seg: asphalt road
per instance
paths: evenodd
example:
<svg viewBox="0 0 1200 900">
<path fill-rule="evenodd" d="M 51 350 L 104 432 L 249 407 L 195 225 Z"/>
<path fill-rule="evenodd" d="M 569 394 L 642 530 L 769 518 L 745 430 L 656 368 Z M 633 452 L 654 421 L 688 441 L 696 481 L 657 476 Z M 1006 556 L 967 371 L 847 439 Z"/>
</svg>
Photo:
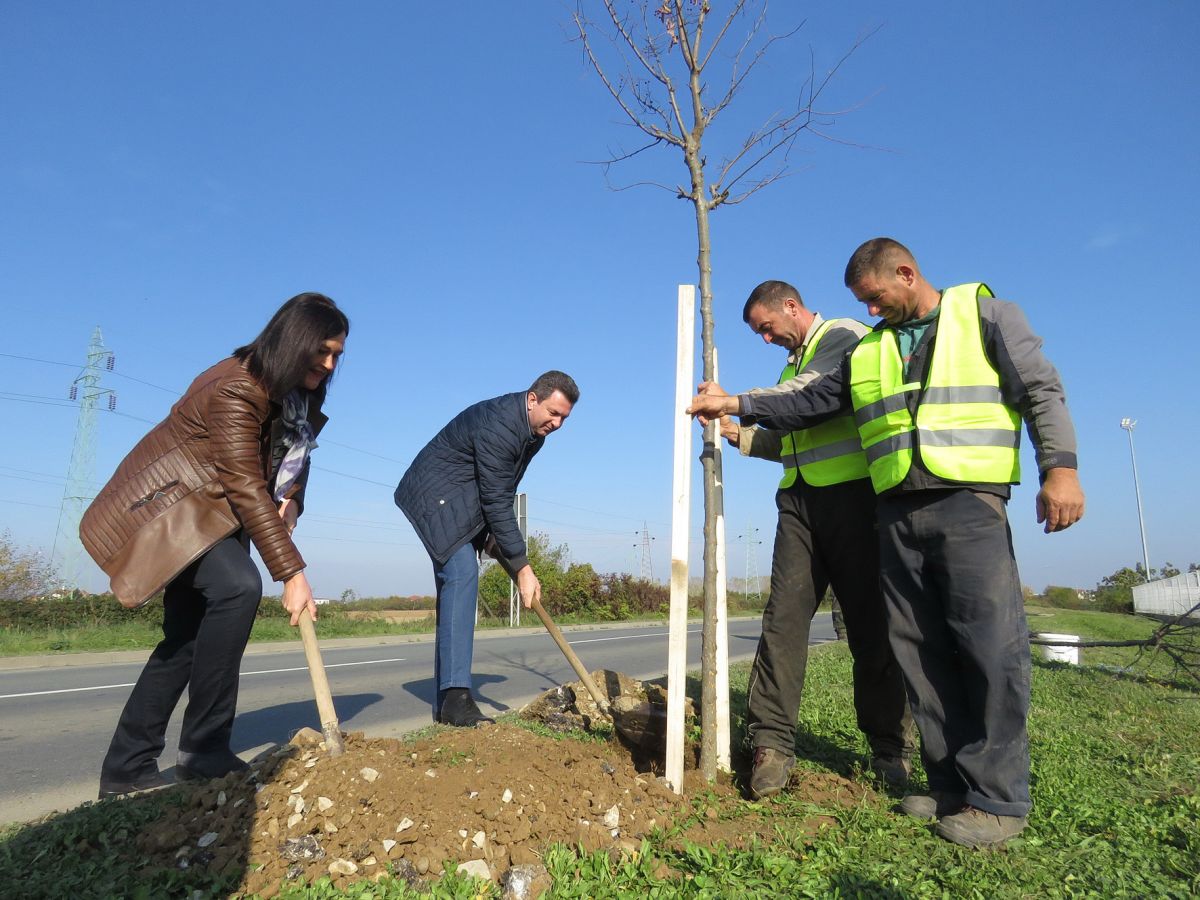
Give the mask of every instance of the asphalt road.
<svg viewBox="0 0 1200 900">
<path fill-rule="evenodd" d="M 28 821 L 52 811 L 69 809 L 96 796 L 99 768 L 117 719 L 149 651 L 0 659 L 0 823 Z M 431 724 L 434 689 L 432 677 L 433 644 L 430 635 L 323 641 L 323 656 L 342 728 L 380 736 L 399 736 Z M 320 727 L 300 641 L 293 644 L 251 644 L 243 660 L 233 749 L 246 759 L 273 743 L 284 742 L 301 726 Z M 480 631 L 476 637 L 474 659 L 476 694 L 485 712 L 501 713 L 519 708 L 545 690 L 575 678 L 564 657 L 541 627 Z M 657 625 L 568 627 L 567 639 L 589 669 L 610 668 L 637 678 L 656 678 L 666 672 L 668 628 Z M 761 626 L 757 617 L 730 621 L 730 661 L 752 660 Z M 159 764 L 171 778 L 184 702 L 180 703 L 167 734 L 167 747 Z M 834 637 L 827 612 L 815 619 L 810 640 L 815 643 Z M 700 625 L 690 624 L 688 668 L 699 667 Z"/>
</svg>

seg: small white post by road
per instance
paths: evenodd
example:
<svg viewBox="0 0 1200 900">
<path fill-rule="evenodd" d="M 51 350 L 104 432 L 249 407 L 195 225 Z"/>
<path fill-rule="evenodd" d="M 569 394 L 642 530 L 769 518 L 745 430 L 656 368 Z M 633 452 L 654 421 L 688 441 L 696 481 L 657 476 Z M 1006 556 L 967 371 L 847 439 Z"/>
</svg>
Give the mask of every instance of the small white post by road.
<svg viewBox="0 0 1200 900">
<path fill-rule="evenodd" d="M 684 765 L 684 721 L 689 554 L 689 539 L 692 420 L 684 412 L 693 394 L 695 311 L 695 286 L 679 285 L 678 290 L 677 368 L 673 411 L 674 419 L 674 445 L 672 495 L 672 515 L 667 718 L 664 770 L 665 779 L 675 793 L 682 793 Z"/>
<path fill-rule="evenodd" d="M 527 494 L 522 492 L 516 494 L 514 498 L 514 512 L 522 538 L 527 542 L 528 538 L 527 515 Z M 510 627 L 520 627 L 520 612 L 522 605 L 518 596 L 515 583 L 509 578 Z"/>
<path fill-rule="evenodd" d="M 726 535 L 724 514 L 717 517 L 716 528 L 716 649 L 715 696 L 717 733 L 716 738 L 717 767 L 727 773 L 732 771 L 731 760 L 729 688 Z M 720 426 L 718 422 L 714 444 L 714 451 L 717 471 L 723 471 L 721 464 L 721 443 Z M 713 380 L 719 383 L 718 352 L 713 348 Z M 723 483 L 717 483 L 718 490 L 723 492 Z"/>
</svg>

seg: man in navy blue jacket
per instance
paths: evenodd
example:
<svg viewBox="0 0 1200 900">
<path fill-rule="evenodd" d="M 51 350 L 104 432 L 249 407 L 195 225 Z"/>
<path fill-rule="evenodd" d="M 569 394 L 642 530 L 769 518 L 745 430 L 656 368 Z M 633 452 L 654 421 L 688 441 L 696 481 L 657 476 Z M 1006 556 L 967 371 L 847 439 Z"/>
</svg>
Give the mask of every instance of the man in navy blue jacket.
<svg viewBox="0 0 1200 900">
<path fill-rule="evenodd" d="M 470 692 L 474 624 L 478 587 L 478 552 L 484 549 L 499 559 L 515 581 L 526 609 L 541 597 L 541 585 L 528 562 L 527 549 L 512 508 L 517 487 L 528 465 L 548 435 L 562 426 L 578 399 L 579 389 L 571 377 L 554 369 L 539 376 L 527 391 L 507 394 L 471 405 L 453 419 L 419 452 L 395 491 L 395 500 L 416 531 L 433 562 L 437 599 L 437 622 L 435 642 L 436 720 L 446 725 L 473 726 L 493 721 L 482 714 Z"/>
</svg>

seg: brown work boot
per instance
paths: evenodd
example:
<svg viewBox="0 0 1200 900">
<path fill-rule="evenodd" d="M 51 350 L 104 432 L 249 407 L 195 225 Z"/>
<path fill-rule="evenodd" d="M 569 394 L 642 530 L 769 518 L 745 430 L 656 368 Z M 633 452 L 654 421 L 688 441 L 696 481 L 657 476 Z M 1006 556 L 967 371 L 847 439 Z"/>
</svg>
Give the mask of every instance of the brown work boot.
<svg viewBox="0 0 1200 900">
<path fill-rule="evenodd" d="M 907 784 L 911 775 L 912 766 L 909 760 L 896 756 L 877 756 L 872 758 L 869 765 L 870 771 L 880 778 L 886 785 L 893 787 L 901 787 Z"/>
<path fill-rule="evenodd" d="M 939 818 L 952 815 L 962 810 L 965 804 L 964 794 L 951 792 L 931 790 L 928 794 L 911 794 L 904 797 L 898 805 L 898 809 L 905 814 L 916 818 L 927 819 Z"/>
<path fill-rule="evenodd" d="M 934 830 L 938 835 L 957 844 L 974 849 L 999 847 L 1023 831 L 1027 824 L 1025 817 L 994 815 L 968 805 L 959 812 L 941 819 Z"/>
<path fill-rule="evenodd" d="M 753 768 L 750 784 L 750 793 L 753 799 L 762 799 L 780 793 L 788 783 L 790 771 L 795 761 L 795 756 L 771 748 L 759 747 L 755 749 Z"/>
</svg>

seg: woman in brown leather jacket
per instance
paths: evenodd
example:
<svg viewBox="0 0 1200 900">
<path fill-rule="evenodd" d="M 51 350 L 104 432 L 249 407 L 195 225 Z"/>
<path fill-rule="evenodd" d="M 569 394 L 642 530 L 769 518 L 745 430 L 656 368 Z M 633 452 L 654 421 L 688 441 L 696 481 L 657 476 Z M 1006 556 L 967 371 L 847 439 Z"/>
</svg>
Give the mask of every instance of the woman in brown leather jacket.
<svg viewBox="0 0 1200 900">
<path fill-rule="evenodd" d="M 295 626 L 301 615 L 317 615 L 302 559 L 290 536 L 302 509 L 309 453 L 326 419 L 320 409 L 349 331 L 348 319 L 327 296 L 306 292 L 286 301 L 256 339 L 197 377 L 166 418 L 136 445 L 85 513 L 80 532 L 85 548 L 110 577 L 113 593 L 126 606 L 137 607 L 163 589 L 163 637 L 146 664 L 122 713 L 101 770 L 101 798 L 166 784 L 157 767 L 168 721 L 185 687 L 189 689 L 175 774 L 181 778 L 215 778 L 246 767 L 229 745 L 236 704 L 240 663 L 262 595 L 262 579 L 248 552 L 253 542 L 273 579 L 283 583 L 282 601 Z"/>
</svg>

